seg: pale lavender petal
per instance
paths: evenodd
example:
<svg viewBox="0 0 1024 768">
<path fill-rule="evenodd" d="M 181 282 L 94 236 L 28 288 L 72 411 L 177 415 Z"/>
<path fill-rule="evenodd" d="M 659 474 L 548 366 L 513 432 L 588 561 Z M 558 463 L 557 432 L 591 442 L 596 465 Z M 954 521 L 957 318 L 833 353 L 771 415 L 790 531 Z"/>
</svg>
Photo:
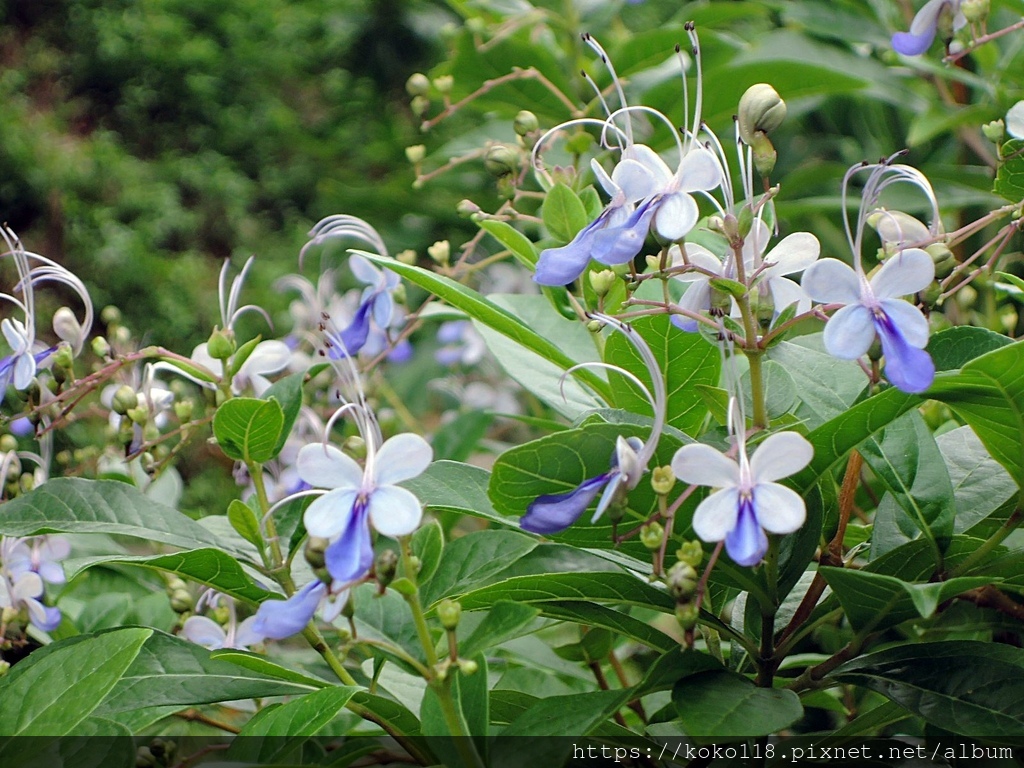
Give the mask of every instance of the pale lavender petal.
<svg viewBox="0 0 1024 768">
<path fill-rule="evenodd" d="M 803 500 L 795 491 L 773 482 L 757 484 L 753 492 L 753 496 L 757 520 L 761 528 L 770 533 L 785 534 L 794 532 L 802 526 L 806 518 L 806 508 Z"/>
<path fill-rule="evenodd" d="M 686 483 L 720 488 L 739 485 L 740 473 L 738 463 L 712 447 L 697 442 L 679 448 L 673 457 L 671 467 L 676 477 Z"/>
<path fill-rule="evenodd" d="M 856 272 L 848 265 L 836 259 L 820 259 L 806 269 L 801 282 L 803 288 L 812 299 L 817 302 L 851 304 L 860 301 L 862 284 Z"/>
<path fill-rule="evenodd" d="M 682 160 L 678 173 L 680 177 L 680 190 L 685 192 L 702 191 L 712 190 L 720 184 L 722 180 L 721 168 L 715 157 L 710 151 L 703 149 L 696 149 L 688 153 Z"/>
<path fill-rule="evenodd" d="M 211 650 L 223 648 L 226 636 L 222 626 L 205 616 L 193 616 L 186 620 L 179 634 L 184 639 Z"/>
<path fill-rule="evenodd" d="M 689 287 L 675 304 L 680 308 L 692 312 L 702 312 L 710 310 L 711 294 L 709 279 L 704 275 L 701 280 L 695 279 L 689 282 Z M 685 315 L 673 314 L 670 317 L 672 323 L 682 330 L 690 333 L 698 331 L 698 321 Z"/>
<path fill-rule="evenodd" d="M 287 600 L 267 600 L 260 604 L 251 626 L 252 633 L 260 638 L 283 639 L 303 631 L 313 616 L 321 600 L 326 595 L 327 587 L 321 581 L 317 580 L 308 584 Z"/>
<path fill-rule="evenodd" d="M 737 488 L 730 487 L 711 494 L 699 504 L 693 515 L 692 526 L 695 533 L 700 539 L 706 542 L 721 542 L 736 525 L 739 501 L 739 494 Z"/>
<path fill-rule="evenodd" d="M 757 565 L 763 558 L 768 548 L 767 536 L 758 521 L 753 498 L 741 497 L 739 501 L 736 525 L 725 538 L 726 550 L 733 561 L 742 566 L 749 567 Z"/>
<path fill-rule="evenodd" d="M 363 482 L 363 471 L 355 460 L 335 447 L 325 443 L 313 443 L 300 448 L 295 463 L 300 478 L 311 486 L 330 489 L 339 488 L 358 488 Z"/>
<path fill-rule="evenodd" d="M 392 485 L 383 485 L 376 488 L 369 498 L 369 517 L 373 528 L 382 534 L 393 538 L 410 534 L 416 530 L 422 519 L 422 506 L 418 498 L 408 490 Z"/>
<path fill-rule="evenodd" d="M 751 475 L 755 483 L 770 483 L 789 476 L 803 469 L 813 459 L 813 447 L 807 439 L 795 432 L 779 432 L 768 437 L 758 445 L 750 461 Z"/>
<path fill-rule="evenodd" d="M 36 359 L 30 354 L 23 354 L 17 356 L 15 360 L 12 380 L 15 388 L 19 390 L 24 390 L 30 385 L 36 372 Z"/>
<path fill-rule="evenodd" d="M 366 258 L 358 254 L 354 253 L 350 255 L 348 263 L 352 273 L 361 283 L 371 286 L 377 286 L 382 283 L 383 273 Z"/>
<path fill-rule="evenodd" d="M 705 272 L 718 275 L 722 274 L 723 266 L 721 259 L 704 247 L 693 243 L 686 243 L 686 261 L 684 262 L 680 247 L 676 244 L 669 249 L 672 257 L 672 266 L 677 267 L 686 264 L 699 268 L 704 272 L 696 270 L 675 274 L 673 278 L 684 282 L 696 280 L 707 280 L 708 276 Z"/>
<path fill-rule="evenodd" d="M 890 257 L 870 280 L 872 291 L 878 300 L 896 298 L 921 291 L 929 285 L 934 278 L 934 263 L 930 255 L 922 249 L 910 248 Z"/>
<path fill-rule="evenodd" d="M 1006 114 L 1005 122 L 1006 130 L 1009 135 L 1019 139 L 1024 138 L 1024 100 L 1017 102 Z"/>
<path fill-rule="evenodd" d="M 660 187 L 659 180 L 651 170 L 642 163 L 632 159 L 623 159 L 614 167 L 610 182 L 620 190 L 625 200 L 629 202 L 635 202 L 649 197 L 656 193 Z"/>
<path fill-rule="evenodd" d="M 0 323 L 0 328 L 7 343 L 11 348 L 12 353 L 16 356 L 28 351 L 28 345 L 27 332 L 23 324 L 19 321 L 8 318 L 4 318 Z"/>
<path fill-rule="evenodd" d="M 811 299 L 801 286 L 788 278 L 779 276 L 768 279 L 767 285 L 772 297 L 774 312 L 777 315 L 791 305 L 796 304 L 796 314 L 803 314 L 811 309 Z"/>
<path fill-rule="evenodd" d="M 28 571 L 23 573 L 15 579 L 12 592 L 12 597 L 17 601 L 23 601 L 41 596 L 44 590 L 43 582 L 40 576 L 33 571 Z"/>
<path fill-rule="evenodd" d="M 52 561 L 41 561 L 36 571 L 44 581 L 51 584 L 62 584 L 66 582 L 66 576 L 63 568 L 59 563 Z"/>
<path fill-rule="evenodd" d="M 43 631 L 48 632 L 55 630 L 60 624 L 62 618 L 60 608 L 52 607 L 48 607 L 44 605 L 36 599 L 30 598 L 25 601 L 28 610 L 31 623 Z"/>
<path fill-rule="evenodd" d="M 929 336 L 929 326 L 928 321 L 918 307 L 905 300 L 895 299 L 886 299 L 879 304 L 892 323 L 898 327 L 903 337 L 911 346 L 923 349 L 928 344 Z"/>
<path fill-rule="evenodd" d="M 585 480 L 576 488 L 566 493 L 539 496 L 529 505 L 526 512 L 520 521 L 520 527 L 524 530 L 540 534 L 552 534 L 566 530 L 579 518 L 604 486 L 618 471 L 614 471 Z"/>
<path fill-rule="evenodd" d="M 820 244 L 815 236 L 806 232 L 798 232 L 790 235 L 779 242 L 764 258 L 765 263 L 774 265 L 766 268 L 763 274 L 773 277 L 795 273 L 806 269 L 816 262 L 820 254 Z"/>
<path fill-rule="evenodd" d="M 625 475 L 621 472 L 616 472 L 612 477 L 605 487 L 598 502 L 595 512 L 591 519 L 592 524 L 596 522 L 615 498 L 620 487 L 625 480 Z"/>
<path fill-rule="evenodd" d="M 622 162 L 629 161 L 635 161 L 641 164 L 653 177 L 656 183 L 655 189 L 665 188 L 673 178 L 673 172 L 657 153 L 647 145 L 635 143 L 625 148 L 622 153 Z M 629 197 L 629 190 L 624 190 Z M 635 201 L 642 198 L 631 198 Z M 617 178 L 614 171 L 613 178 Z"/>
<path fill-rule="evenodd" d="M 383 329 L 390 327 L 394 313 L 394 302 L 391 293 L 385 291 L 377 293 L 373 301 L 372 316 L 377 325 Z"/>
<path fill-rule="evenodd" d="M 343 532 L 350 524 L 358 496 L 358 490 L 351 488 L 332 490 L 313 501 L 304 513 L 304 523 L 308 533 L 312 536 L 331 538 Z"/>
<path fill-rule="evenodd" d="M 832 355 L 841 359 L 854 360 L 865 354 L 875 339 L 875 326 L 873 313 L 863 305 L 854 303 L 840 309 L 829 319 L 824 330 L 823 339 L 826 350 Z"/>
<path fill-rule="evenodd" d="M 256 616 L 251 616 L 240 623 L 237 628 L 233 644 L 233 647 L 239 649 L 245 648 L 262 642 L 264 637 L 257 632 L 254 627 L 256 623 Z"/>
<path fill-rule="evenodd" d="M 418 476 L 428 467 L 433 458 L 433 449 L 421 436 L 411 433 L 401 433 L 390 438 L 383 444 L 374 457 L 373 475 L 375 484 L 386 485 L 398 483 Z"/>
<path fill-rule="evenodd" d="M 659 206 L 654 218 L 654 229 L 661 238 L 667 241 L 678 241 L 685 237 L 693 228 L 699 217 L 699 209 L 692 196 L 685 192 L 676 192 L 665 197 Z"/>
</svg>

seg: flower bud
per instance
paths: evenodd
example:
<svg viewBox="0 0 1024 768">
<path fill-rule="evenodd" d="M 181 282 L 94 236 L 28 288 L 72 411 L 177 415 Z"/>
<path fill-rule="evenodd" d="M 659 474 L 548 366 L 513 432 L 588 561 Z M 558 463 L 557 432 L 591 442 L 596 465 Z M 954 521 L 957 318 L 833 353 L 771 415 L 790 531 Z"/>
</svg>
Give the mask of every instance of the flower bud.
<svg viewBox="0 0 1024 768">
<path fill-rule="evenodd" d="M 53 320 L 53 328 L 56 335 L 62 340 L 66 342 L 76 349 L 80 349 L 84 339 L 83 329 L 72 310 L 67 307 L 61 307 L 54 313 Z"/>
<path fill-rule="evenodd" d="M 986 21 L 988 17 L 990 8 L 990 4 L 989 0 L 962 0 L 960 4 L 960 11 L 969 24 L 980 24 Z"/>
<path fill-rule="evenodd" d="M 137 749 L 135 763 L 135 768 L 159 768 L 159 765 L 155 757 L 153 756 L 149 747 L 144 746 Z"/>
<path fill-rule="evenodd" d="M 605 297 L 618 279 L 614 272 L 610 270 L 602 270 L 595 272 L 590 272 L 588 276 L 591 286 L 598 297 Z"/>
<path fill-rule="evenodd" d="M 982 133 L 988 140 L 994 143 L 1001 143 L 1005 138 L 1006 134 L 1005 127 L 1005 123 L 1003 119 L 997 119 L 981 126 Z"/>
<path fill-rule="evenodd" d="M 237 348 L 233 332 L 229 329 L 221 330 L 215 327 L 208 341 L 208 351 L 211 357 L 216 360 L 227 360 L 233 355 Z"/>
<path fill-rule="evenodd" d="M 74 359 L 74 354 L 71 346 L 67 343 L 61 343 L 58 348 L 53 359 L 55 369 L 69 370 L 73 367 Z"/>
<path fill-rule="evenodd" d="M 700 540 L 691 540 L 683 543 L 677 551 L 676 556 L 679 561 L 687 564 L 694 568 L 700 565 L 703 559 L 703 548 Z"/>
<path fill-rule="evenodd" d="M 616 275 L 621 278 L 631 274 L 631 263 L 615 264 L 611 267 L 611 271 Z"/>
<path fill-rule="evenodd" d="M 411 75 L 406 82 L 406 90 L 410 97 L 424 97 L 428 95 L 430 88 L 430 82 L 425 74 L 417 72 Z"/>
<path fill-rule="evenodd" d="M 4 660 L 0 659 L 0 678 L 4 677 L 8 672 L 10 670 L 11 664 Z"/>
<path fill-rule="evenodd" d="M 671 467 L 667 465 L 656 467 L 652 470 L 651 483 L 652 487 L 656 494 L 661 495 L 668 495 L 674 486 L 676 479 Z"/>
<path fill-rule="evenodd" d="M 114 326 L 112 333 L 115 343 L 123 345 L 128 343 L 131 339 L 131 331 L 126 327 L 122 325 Z"/>
<path fill-rule="evenodd" d="M 437 615 L 444 629 L 450 631 L 456 629 L 459 623 L 462 611 L 461 606 L 458 602 L 450 599 L 445 599 L 438 604 L 437 609 Z"/>
<path fill-rule="evenodd" d="M 110 355 L 111 349 L 110 345 L 104 336 L 97 336 L 92 339 L 91 346 L 93 352 L 97 357 L 104 358 Z"/>
<path fill-rule="evenodd" d="M 405 154 L 408 161 L 412 164 L 419 164 L 424 160 L 426 153 L 426 145 L 418 144 L 406 147 Z"/>
<path fill-rule="evenodd" d="M 325 552 L 330 543 L 327 538 L 310 536 L 307 541 L 304 548 L 304 557 L 313 570 L 317 571 L 325 567 Z"/>
<path fill-rule="evenodd" d="M 378 583 L 382 588 L 386 587 L 393 581 L 397 571 L 399 560 L 397 553 L 391 549 L 386 549 L 377 556 L 375 563 L 375 576 Z"/>
<path fill-rule="evenodd" d="M 456 209 L 458 215 L 464 218 L 468 218 L 475 214 L 480 213 L 481 211 L 480 207 L 472 201 L 467 199 L 463 199 L 457 204 Z"/>
<path fill-rule="evenodd" d="M 145 425 L 149 418 L 149 410 L 144 406 L 137 406 L 133 408 L 127 409 L 125 415 L 132 423 L 140 425 Z"/>
<path fill-rule="evenodd" d="M 352 435 L 345 439 L 343 446 L 343 450 L 355 459 L 361 459 L 366 457 L 366 444 L 362 437 L 356 435 Z"/>
<path fill-rule="evenodd" d="M 592 333 L 597 333 L 603 329 L 604 325 L 600 320 L 595 319 L 588 321 L 586 328 Z"/>
<path fill-rule="evenodd" d="M 533 132 L 539 130 L 539 122 L 537 117 L 533 112 L 526 110 L 521 110 L 515 117 L 513 123 L 513 129 L 518 136 L 524 137 Z"/>
<path fill-rule="evenodd" d="M 516 171 L 519 159 L 519 152 L 514 148 L 506 144 L 495 144 L 488 149 L 484 158 L 484 165 L 487 172 L 496 177 L 504 177 Z"/>
<path fill-rule="evenodd" d="M 13 435 L 4 433 L 0 438 L 0 452 L 6 453 L 17 449 L 17 440 Z"/>
<path fill-rule="evenodd" d="M 935 268 L 935 278 L 940 280 L 948 276 L 956 266 L 957 262 L 952 252 L 945 243 L 934 243 L 925 247 L 926 252 L 932 257 Z"/>
<path fill-rule="evenodd" d="M 170 603 L 173 610 L 179 614 L 192 611 L 193 605 L 193 599 L 191 594 L 185 589 L 178 589 L 173 592 L 170 597 Z"/>
<path fill-rule="evenodd" d="M 446 95 L 451 92 L 454 84 L 454 77 L 451 75 L 444 75 L 438 77 L 433 80 L 433 85 L 439 93 Z"/>
<path fill-rule="evenodd" d="M 118 307 L 112 305 L 108 305 L 101 310 L 100 317 L 103 322 L 108 325 L 120 323 L 122 319 L 121 313 Z"/>
<path fill-rule="evenodd" d="M 450 244 L 448 240 L 437 241 L 427 248 L 428 254 L 433 261 L 440 266 L 446 266 L 450 260 Z"/>
<path fill-rule="evenodd" d="M 768 134 L 779 126 L 785 118 L 787 109 L 784 101 L 770 84 L 760 83 L 749 87 L 740 99 L 738 111 L 738 125 L 740 137 L 747 145 L 753 145 L 756 132 Z"/>
<path fill-rule="evenodd" d="M 470 659 L 460 659 L 457 663 L 462 674 L 471 675 L 478 671 L 478 663 Z"/>
<path fill-rule="evenodd" d="M 194 409 L 194 402 L 190 399 L 186 399 L 184 400 L 176 401 L 174 404 L 174 409 L 176 417 L 182 422 L 187 422 L 191 420 Z"/>
<path fill-rule="evenodd" d="M 640 539 L 646 549 L 653 551 L 657 551 L 661 547 L 664 537 L 664 528 L 660 523 L 655 522 L 641 526 Z"/>
<path fill-rule="evenodd" d="M 122 416 L 127 414 L 129 410 L 136 408 L 138 405 L 138 396 L 131 386 L 125 384 L 118 388 L 114 394 L 111 407 L 114 412 Z"/>
<path fill-rule="evenodd" d="M 777 159 L 777 153 L 767 135 L 759 131 L 754 134 L 753 140 L 750 144 L 753 151 L 753 159 L 755 167 L 762 178 L 768 178 L 774 169 Z"/>
<path fill-rule="evenodd" d="M 167 766 L 177 749 L 177 744 L 173 741 L 163 739 L 158 737 L 153 739 L 150 743 L 149 747 L 151 754 Z"/>
<path fill-rule="evenodd" d="M 19 477 L 18 484 L 18 488 L 21 493 L 27 493 L 33 489 L 35 485 L 35 478 L 33 474 L 26 472 Z"/>
<path fill-rule="evenodd" d="M 675 611 L 675 617 L 681 628 L 685 631 L 690 631 L 695 627 L 699 618 L 699 609 L 695 604 L 689 603 L 681 603 L 676 606 Z"/>
<path fill-rule="evenodd" d="M 422 116 L 426 111 L 430 104 L 430 101 L 424 96 L 418 95 L 413 97 L 410 103 L 410 107 L 413 113 L 417 116 Z"/>
<path fill-rule="evenodd" d="M 667 590 L 677 601 L 682 602 L 689 600 L 696 591 L 698 575 L 694 567 L 684 562 L 676 562 L 666 575 Z"/>
<path fill-rule="evenodd" d="M 417 260 L 417 255 L 415 251 L 411 249 L 406 249 L 394 255 L 395 259 L 401 263 L 414 266 Z"/>
</svg>

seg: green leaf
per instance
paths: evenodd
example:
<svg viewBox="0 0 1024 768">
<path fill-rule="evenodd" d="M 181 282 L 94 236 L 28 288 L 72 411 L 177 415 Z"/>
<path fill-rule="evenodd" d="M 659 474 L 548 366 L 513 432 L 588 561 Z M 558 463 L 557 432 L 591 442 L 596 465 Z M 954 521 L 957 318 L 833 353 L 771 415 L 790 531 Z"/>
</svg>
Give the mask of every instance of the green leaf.
<svg viewBox="0 0 1024 768">
<path fill-rule="evenodd" d="M 205 548 L 174 553 L 166 555 L 148 556 L 103 555 L 69 561 L 65 566 L 70 578 L 85 570 L 98 564 L 115 563 L 129 564 L 171 572 L 196 581 L 250 604 L 258 603 L 274 594 L 256 585 L 235 558 L 218 549 Z"/>
<path fill-rule="evenodd" d="M 432 464 L 419 476 L 403 483 L 403 487 L 414 493 L 423 503 L 427 510 L 434 512 L 449 512 L 477 517 L 503 527 L 518 527 L 518 516 L 504 516 L 495 511 L 487 494 L 491 473 L 480 467 L 449 461 L 439 461 Z"/>
<path fill-rule="evenodd" d="M 1013 480 L 1002 466 L 993 459 L 969 426 L 964 426 L 937 436 L 935 440 L 946 464 L 953 489 L 957 512 L 954 527 L 954 533 L 963 533 L 990 515 L 1016 494 L 1017 488 Z"/>
<path fill-rule="evenodd" d="M 684 333 L 672 325 L 667 314 L 658 316 L 638 318 L 630 324 L 649 346 L 664 376 L 667 396 L 667 423 L 691 436 L 697 436 L 706 421 L 708 409 L 698 387 L 716 385 L 720 379 L 721 356 L 718 350 L 698 334 Z M 652 386 L 651 375 L 632 343 L 622 333 L 614 332 L 608 337 L 605 349 L 605 362 L 623 368 L 638 377 L 650 390 Z M 611 375 L 610 383 L 615 406 L 653 417 L 650 404 L 634 383 L 624 377 Z"/>
<path fill-rule="evenodd" d="M 545 226 L 553 237 L 562 243 L 569 243 L 588 223 L 587 216 L 585 208 L 579 197 L 564 183 L 558 182 L 548 190 L 541 208 L 541 215 Z"/>
<path fill-rule="evenodd" d="M 527 604 L 542 603 L 550 601 L 578 601 L 635 605 L 670 612 L 674 610 L 675 602 L 664 591 L 658 590 L 636 576 L 627 573 L 605 572 L 596 573 L 575 572 L 571 573 L 546 573 L 514 577 L 462 594 L 459 599 L 465 611 L 488 609 L 498 602 L 509 600 Z"/>
<path fill-rule="evenodd" d="M 833 680 L 864 686 L 878 692 L 936 727 L 974 739 L 995 740 L 1018 743 L 1024 730 L 1024 650 L 1010 646 L 976 641 L 954 641 L 929 643 L 913 643 L 872 653 L 843 664 L 830 675 Z"/>
<path fill-rule="evenodd" d="M 686 735 L 701 741 L 711 741 L 761 736 L 776 733 L 800 719 L 804 712 L 798 696 L 790 690 L 760 688 L 744 676 L 725 670 L 703 672 L 682 678 L 673 688 L 672 700 Z"/>
<path fill-rule="evenodd" d="M 254 511 L 245 503 L 237 499 L 233 499 L 228 506 L 227 515 L 229 521 L 236 532 L 244 539 L 259 549 L 263 547 L 263 540 L 259 526 L 259 522 Z"/>
<path fill-rule="evenodd" d="M 358 689 L 353 687 L 331 686 L 302 696 L 251 719 L 241 731 L 238 738 L 233 740 L 226 754 L 227 759 L 243 762 L 266 764 L 284 760 L 292 756 L 293 752 L 299 749 L 307 738 L 314 735 L 335 718 Z"/>
<path fill-rule="evenodd" d="M 55 645 L 45 654 L 33 653 L 0 679 L 0 699 L 9 703 L 0 709 L 0 734 L 13 738 L 0 744 L 0 760 L 7 765 L 19 764 L 10 760 L 10 750 L 20 748 L 16 737 L 33 736 L 58 736 L 75 733 L 78 726 L 95 712 L 97 708 L 118 685 L 136 660 L 147 640 L 155 633 L 151 629 L 131 628 L 92 637 L 80 636 L 59 647 Z"/>
<path fill-rule="evenodd" d="M 223 452 L 232 460 L 260 463 L 267 461 L 276 455 L 278 442 L 282 435 L 285 418 L 281 405 L 275 400 L 260 400 L 253 398 L 232 398 L 218 408 L 213 423 L 214 434 Z"/>
<path fill-rule="evenodd" d="M 444 548 L 441 561 L 432 577 L 421 586 L 423 601 L 429 606 L 446 597 L 459 594 L 496 577 L 513 563 L 538 546 L 537 540 L 517 531 L 495 530 L 484 530 L 454 539 Z"/>
<path fill-rule="evenodd" d="M 952 535 L 956 509 L 949 474 L 930 430 L 919 413 L 911 412 L 894 421 L 884 430 L 879 438 L 870 440 L 859 450 L 865 461 L 895 500 L 902 513 L 894 523 L 905 529 L 920 531 L 931 544 L 938 562 L 944 542 Z M 872 549 L 873 557 L 884 551 Z M 883 521 L 876 519 L 876 532 Z"/>
<path fill-rule="evenodd" d="M 1024 139 L 1010 139 L 1003 144 L 1000 149 L 1000 156 L 1002 161 L 998 169 L 992 191 L 1012 202 L 1018 202 L 1024 199 Z"/>
<path fill-rule="evenodd" d="M 956 326 L 942 331 L 932 336 L 926 348 L 933 360 L 937 371 L 956 370 L 978 357 L 1011 344 L 1012 340 L 1003 335 L 984 328 L 972 326 Z"/>
<path fill-rule="evenodd" d="M 793 342 L 782 342 L 774 346 L 768 351 L 766 358 L 782 366 L 791 376 L 795 382 L 797 394 L 803 404 L 796 414 L 805 420 L 810 428 L 815 428 L 845 412 L 856 400 L 866 385 L 866 379 L 859 367 L 847 361 L 839 360 L 819 349 L 820 337 L 803 337 Z"/>
<path fill-rule="evenodd" d="M 46 533 L 103 533 L 127 536 L 189 549 L 206 547 L 223 548 L 223 542 L 201 525 L 178 511 L 153 500 L 132 486 L 120 482 L 105 480 L 96 481 L 74 478 L 58 478 L 47 482 L 30 492 L 5 503 L 0 518 L 0 534 L 15 536 L 28 536 Z"/>
<path fill-rule="evenodd" d="M 606 629 L 621 637 L 632 639 L 658 651 L 666 652 L 678 647 L 678 640 L 672 638 L 649 623 L 608 607 L 588 602 L 574 601 L 546 601 L 535 604 L 543 616 L 576 623 L 581 625 Z"/>
<path fill-rule="evenodd" d="M 428 581 L 436 570 L 442 556 L 444 545 L 442 528 L 438 521 L 432 520 L 419 528 L 413 535 L 412 542 L 412 550 L 421 563 L 417 576 L 418 582 L 423 583 Z"/>
<path fill-rule="evenodd" d="M 460 641 L 459 646 L 460 655 L 469 658 L 511 639 L 520 636 L 539 614 L 538 608 L 509 601 L 499 601 L 493 605 L 483 620 L 466 639 Z"/>
<path fill-rule="evenodd" d="M 448 278 L 413 265 L 407 265 L 392 259 L 361 251 L 355 251 L 379 266 L 390 269 L 469 315 L 484 325 L 509 338 L 565 370 L 575 365 L 577 361 L 570 358 L 551 341 L 543 337 L 512 314 L 474 291 Z M 607 383 L 591 371 L 581 370 L 576 375 L 603 396 L 607 393 Z"/>
<path fill-rule="evenodd" d="M 493 236 L 500 243 L 508 249 L 519 262 L 532 271 L 538 259 L 538 253 L 532 242 L 522 233 L 506 222 L 495 219 L 485 219 L 477 220 L 478 226 Z"/>
<path fill-rule="evenodd" d="M 262 395 L 263 400 L 275 400 L 280 404 L 284 417 L 281 431 L 274 452 L 275 456 L 280 452 L 290 434 L 303 404 L 303 385 L 307 372 L 300 372 L 285 377 L 272 384 Z"/>
<path fill-rule="evenodd" d="M 210 658 L 214 660 L 226 661 L 265 677 L 269 677 L 315 689 L 328 687 L 330 683 L 279 665 L 269 660 L 265 656 L 235 649 L 219 649 L 211 652 Z"/>
<path fill-rule="evenodd" d="M 856 631 L 868 630 L 873 631 L 884 629 L 915 618 L 928 618 L 933 615 L 938 605 L 966 591 L 998 581 L 990 577 L 960 577 L 941 582 L 921 584 L 909 583 L 895 577 L 867 571 L 822 566 L 819 572 L 835 593 L 849 621 Z"/>
<path fill-rule="evenodd" d="M 486 434 L 494 418 L 494 414 L 478 410 L 470 410 L 461 413 L 455 418 L 436 431 L 431 442 L 435 457 L 439 460 L 465 461 L 477 448 L 478 443 Z"/>
</svg>

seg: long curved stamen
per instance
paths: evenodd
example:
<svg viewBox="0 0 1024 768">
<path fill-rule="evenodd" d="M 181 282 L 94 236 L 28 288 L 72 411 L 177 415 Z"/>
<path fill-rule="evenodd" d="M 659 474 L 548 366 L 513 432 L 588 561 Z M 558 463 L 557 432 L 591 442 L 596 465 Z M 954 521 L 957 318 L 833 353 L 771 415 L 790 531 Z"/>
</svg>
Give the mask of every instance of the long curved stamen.
<svg viewBox="0 0 1024 768">
<path fill-rule="evenodd" d="M 25 324 L 29 352 L 34 345 L 35 333 L 34 293 L 30 267 L 27 255 L 18 236 L 4 224 L 0 228 L 0 232 L 8 248 L 8 252 L 14 260 L 19 276 L 18 284 L 21 288 L 23 300 L 22 306 L 25 312 Z"/>
<path fill-rule="evenodd" d="M 589 362 L 580 363 L 569 368 L 559 377 L 559 392 L 565 401 L 564 384 L 568 377 L 577 370 L 597 368 L 606 370 L 613 371 L 627 378 L 641 390 L 644 396 L 651 405 L 653 410 L 655 407 L 654 399 L 646 385 L 634 374 L 620 367 L 612 364 L 599 361 L 587 361 Z"/>
<path fill-rule="evenodd" d="M 309 233 L 310 239 L 299 252 L 299 266 L 302 267 L 307 250 L 329 239 L 348 238 L 358 240 L 372 246 L 377 254 L 385 257 L 389 255 L 385 243 L 377 230 L 364 220 L 348 214 L 336 214 L 320 220 Z"/>
<path fill-rule="evenodd" d="M 694 106 L 693 135 L 696 136 L 702 125 L 702 108 L 703 94 L 702 61 L 699 40 L 694 22 L 686 22 L 685 28 L 692 46 L 691 51 L 694 58 L 696 83 Z"/>
<path fill-rule="evenodd" d="M 609 117 L 609 122 L 621 114 L 631 115 L 634 111 L 649 114 L 654 116 L 663 122 L 669 129 L 672 134 L 679 152 L 681 161 L 684 155 L 684 145 L 680 140 L 676 127 L 669 118 L 659 111 L 650 107 L 642 105 L 636 106 L 627 106 L 613 112 Z"/>
<path fill-rule="evenodd" d="M 582 39 L 590 48 L 596 52 L 608 70 L 620 101 L 622 108 L 626 107 L 627 103 L 620 79 L 619 79 L 612 63 L 602 46 L 588 33 L 583 33 Z M 627 120 L 625 129 L 626 139 L 628 144 L 633 144 L 633 137 L 631 121 Z"/>
<path fill-rule="evenodd" d="M 552 136 L 570 127 L 581 125 L 590 125 L 602 127 L 603 131 L 610 130 L 615 131 L 620 139 L 625 139 L 625 134 L 606 119 L 587 118 L 576 118 L 559 124 L 545 132 L 535 144 L 531 154 L 531 165 L 539 183 L 549 186 L 554 182 L 540 162 L 540 154 Z M 602 133 L 602 147 L 611 148 L 604 141 L 604 133 Z"/>
</svg>

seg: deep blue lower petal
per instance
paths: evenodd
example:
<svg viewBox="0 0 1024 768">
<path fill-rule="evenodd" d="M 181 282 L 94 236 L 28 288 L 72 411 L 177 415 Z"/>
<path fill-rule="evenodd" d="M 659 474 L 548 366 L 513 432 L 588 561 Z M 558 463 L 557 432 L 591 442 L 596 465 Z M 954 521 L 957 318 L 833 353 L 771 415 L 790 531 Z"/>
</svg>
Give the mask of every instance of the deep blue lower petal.
<svg viewBox="0 0 1024 768">
<path fill-rule="evenodd" d="M 586 480 L 570 492 L 560 494 L 539 496 L 528 506 L 526 514 L 520 519 L 520 525 L 523 530 L 540 534 L 553 534 L 566 530 L 579 518 L 616 471 L 603 474 Z"/>
<path fill-rule="evenodd" d="M 885 361 L 884 374 L 894 386 L 904 392 L 916 394 L 923 392 L 929 388 L 934 380 L 935 366 L 930 356 L 925 350 L 917 348 L 909 344 L 899 328 L 884 312 L 875 313 L 875 326 L 880 339 Z"/>
<path fill-rule="evenodd" d="M 309 583 L 301 590 L 287 600 L 267 600 L 261 603 L 251 626 L 252 632 L 263 638 L 280 640 L 299 633 L 303 630 L 312 618 L 321 600 L 327 593 L 327 586 L 318 580 Z"/>
<path fill-rule="evenodd" d="M 345 351 L 350 356 L 357 354 L 367 342 L 370 330 L 370 319 L 373 307 L 373 298 L 371 297 L 362 302 L 357 309 L 351 323 L 334 338 L 340 343 L 344 350 L 332 350 L 330 356 L 336 359 L 343 357 Z"/>
<path fill-rule="evenodd" d="M 642 249 L 649 231 L 651 220 L 658 208 L 662 197 L 654 197 L 639 206 L 625 223 L 618 227 L 609 227 L 596 234 L 593 241 L 592 254 L 593 258 L 603 264 L 612 266 L 629 262 L 639 254 Z"/>
<path fill-rule="evenodd" d="M 586 270 L 591 257 L 591 249 L 594 235 L 606 224 L 607 216 L 605 211 L 583 229 L 565 246 L 545 249 L 540 254 L 533 279 L 537 284 L 549 286 L 563 286 L 572 283 Z"/>
<path fill-rule="evenodd" d="M 353 582 L 363 577 L 373 565 L 374 555 L 368 519 L 367 505 L 363 500 L 357 500 L 348 524 L 339 537 L 329 545 L 325 553 L 325 562 L 327 570 L 335 581 L 344 584 Z"/>
<path fill-rule="evenodd" d="M 726 537 L 725 542 L 726 550 L 733 561 L 742 566 L 750 567 L 758 564 L 763 558 L 768 548 L 768 540 L 756 517 L 755 502 L 752 496 L 741 495 L 736 525 Z"/>
</svg>

